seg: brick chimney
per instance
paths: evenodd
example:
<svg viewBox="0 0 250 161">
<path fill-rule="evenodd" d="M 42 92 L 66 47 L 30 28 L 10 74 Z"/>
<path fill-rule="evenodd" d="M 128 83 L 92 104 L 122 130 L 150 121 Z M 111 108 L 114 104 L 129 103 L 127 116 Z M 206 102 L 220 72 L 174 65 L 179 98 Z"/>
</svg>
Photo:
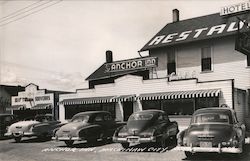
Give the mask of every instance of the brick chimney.
<svg viewBox="0 0 250 161">
<path fill-rule="evenodd" d="M 179 20 L 179 10 L 177 9 L 173 9 L 172 13 L 173 17 L 173 22 L 178 22 Z"/>
</svg>

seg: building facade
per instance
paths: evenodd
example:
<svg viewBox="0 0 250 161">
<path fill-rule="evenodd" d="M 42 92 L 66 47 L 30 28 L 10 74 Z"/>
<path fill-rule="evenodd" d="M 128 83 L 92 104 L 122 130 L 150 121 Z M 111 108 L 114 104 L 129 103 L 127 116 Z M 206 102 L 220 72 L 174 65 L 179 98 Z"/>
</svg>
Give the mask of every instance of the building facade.
<svg viewBox="0 0 250 161">
<path fill-rule="evenodd" d="M 240 13 L 236 15 L 222 16 L 218 13 L 180 21 L 178 10 L 173 10 L 173 22 L 169 23 L 148 42 L 139 52 L 149 51 L 149 57 L 138 58 L 134 59 L 119 61 L 113 61 L 108 55 L 106 62 L 91 75 L 86 79 L 89 81 L 90 89 L 79 89 L 73 94 L 60 95 L 59 102 L 59 117 L 62 122 L 69 119 L 75 114 L 81 111 L 98 110 L 107 110 L 111 112 L 117 120 L 126 121 L 131 113 L 141 110 L 152 109 L 161 109 L 167 112 L 172 120 L 176 120 L 182 127 L 187 125 L 194 111 L 200 108 L 213 107 L 227 107 L 235 109 L 240 122 L 249 122 L 250 100 L 250 53 L 237 48 L 239 41 L 248 49 L 247 43 L 240 39 L 239 35 L 244 34 L 250 35 L 249 27 L 247 25 L 250 21 L 250 16 L 249 12 Z"/>
<path fill-rule="evenodd" d="M 11 97 L 17 95 L 17 94 L 19 91 L 23 91 L 24 89 L 24 87 L 20 86 L 16 86 L 4 85 L 0 85 L 0 113 L 10 113 L 10 111 L 8 110 L 11 105 Z"/>
<path fill-rule="evenodd" d="M 34 116 L 34 115 L 41 114 L 51 114 L 56 118 L 58 118 L 58 106 L 59 94 L 66 93 L 70 93 L 68 92 L 56 91 L 52 91 L 44 89 L 39 89 L 39 86 L 36 85 L 32 83 L 25 87 L 23 91 L 17 92 L 19 93 L 15 96 L 11 96 L 11 107 L 8 109 L 12 112 L 11 113 L 16 115 L 21 119 Z"/>
</svg>

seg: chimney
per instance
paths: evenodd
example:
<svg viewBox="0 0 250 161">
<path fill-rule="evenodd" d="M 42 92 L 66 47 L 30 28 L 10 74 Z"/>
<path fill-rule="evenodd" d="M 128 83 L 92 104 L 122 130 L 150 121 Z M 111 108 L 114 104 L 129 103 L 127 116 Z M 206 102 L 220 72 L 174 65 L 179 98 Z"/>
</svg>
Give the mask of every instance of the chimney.
<svg viewBox="0 0 250 161">
<path fill-rule="evenodd" d="M 172 13 L 173 15 L 173 22 L 178 22 L 179 20 L 179 10 L 177 9 L 173 9 Z"/>
<path fill-rule="evenodd" d="M 110 63 L 114 61 L 113 60 L 112 51 L 108 50 L 106 52 L 106 63 Z"/>
</svg>

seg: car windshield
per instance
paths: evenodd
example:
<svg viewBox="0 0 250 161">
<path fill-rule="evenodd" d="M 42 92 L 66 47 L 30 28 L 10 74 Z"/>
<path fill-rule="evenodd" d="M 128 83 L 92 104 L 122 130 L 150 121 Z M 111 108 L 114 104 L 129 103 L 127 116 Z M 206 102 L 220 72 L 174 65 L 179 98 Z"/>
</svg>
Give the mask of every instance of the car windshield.
<svg viewBox="0 0 250 161">
<path fill-rule="evenodd" d="M 192 123 L 196 123 L 194 124 L 199 123 L 197 124 L 202 123 L 229 123 L 229 116 L 225 114 L 219 113 L 204 113 L 206 114 L 201 114 L 194 116 L 193 121 Z"/>
<path fill-rule="evenodd" d="M 71 122 L 83 122 L 87 123 L 89 119 L 89 115 L 83 115 L 79 116 L 76 116 L 72 118 Z"/>
<path fill-rule="evenodd" d="M 129 120 L 151 120 L 153 116 L 153 114 L 134 114 L 130 116 Z"/>
</svg>

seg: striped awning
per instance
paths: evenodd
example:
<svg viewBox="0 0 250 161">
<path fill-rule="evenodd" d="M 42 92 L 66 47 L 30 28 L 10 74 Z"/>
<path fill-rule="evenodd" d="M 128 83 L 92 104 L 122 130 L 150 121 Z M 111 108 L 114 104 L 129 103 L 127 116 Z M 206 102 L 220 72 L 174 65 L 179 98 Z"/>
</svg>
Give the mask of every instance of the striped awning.
<svg viewBox="0 0 250 161">
<path fill-rule="evenodd" d="M 32 107 L 31 109 L 51 109 L 52 108 L 52 104 L 48 103 L 50 104 L 46 103 L 48 104 L 38 104 Z"/>
<path fill-rule="evenodd" d="M 96 97 L 80 98 L 70 99 L 66 99 L 60 102 L 60 104 L 68 105 L 81 104 L 91 104 L 100 103 L 104 103 L 115 102 L 111 99 L 115 97 L 116 96 L 106 96 L 104 97 Z"/>
<path fill-rule="evenodd" d="M 26 109 L 26 106 L 24 105 L 12 105 L 14 106 L 10 106 L 9 109 L 16 110 L 22 110 Z"/>
<path fill-rule="evenodd" d="M 124 95 L 116 96 L 113 98 L 112 99 L 113 102 L 118 102 L 119 101 L 123 102 L 130 101 L 134 101 L 136 97 L 135 93 L 134 95 Z"/>
<path fill-rule="evenodd" d="M 209 89 L 207 90 L 198 90 L 180 91 L 168 92 L 156 93 L 152 93 L 142 94 L 137 97 L 137 99 L 142 100 L 152 100 L 169 99 L 175 99 L 188 98 L 205 97 L 214 97 L 219 96 L 221 90 L 219 89 Z"/>
</svg>

